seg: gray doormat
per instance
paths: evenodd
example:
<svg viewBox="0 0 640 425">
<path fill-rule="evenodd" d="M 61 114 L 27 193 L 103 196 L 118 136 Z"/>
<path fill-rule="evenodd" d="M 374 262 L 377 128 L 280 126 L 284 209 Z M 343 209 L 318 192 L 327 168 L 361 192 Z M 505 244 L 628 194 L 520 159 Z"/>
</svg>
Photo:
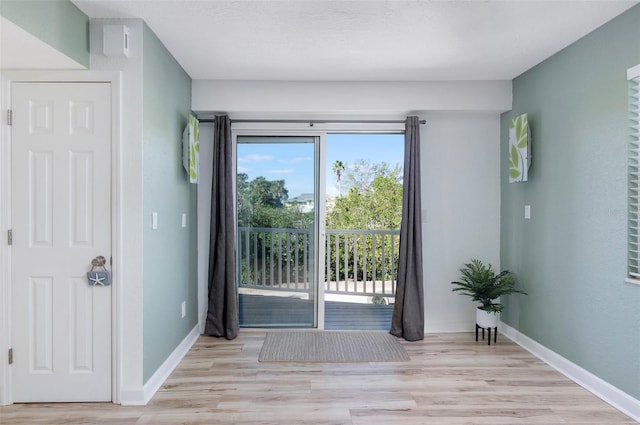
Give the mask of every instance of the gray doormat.
<svg viewBox="0 0 640 425">
<path fill-rule="evenodd" d="M 258 359 L 261 362 L 389 362 L 408 361 L 410 358 L 402 346 L 395 337 L 386 332 L 376 331 L 324 331 L 312 330 L 308 331 L 293 330 L 287 331 L 268 332 Z"/>
</svg>

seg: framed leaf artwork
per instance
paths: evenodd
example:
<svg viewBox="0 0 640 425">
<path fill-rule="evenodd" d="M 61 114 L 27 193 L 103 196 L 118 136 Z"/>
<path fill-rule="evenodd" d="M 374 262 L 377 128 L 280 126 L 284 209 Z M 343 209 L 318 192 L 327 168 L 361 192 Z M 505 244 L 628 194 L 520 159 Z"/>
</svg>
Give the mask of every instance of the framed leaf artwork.
<svg viewBox="0 0 640 425">
<path fill-rule="evenodd" d="M 509 183 L 528 181 L 528 171 L 531 160 L 531 136 L 527 114 L 525 113 L 510 120 L 509 125 L 509 150 L 508 154 L 509 160 Z"/>
<path fill-rule="evenodd" d="M 189 182 L 196 184 L 198 183 L 199 166 L 199 122 L 193 114 L 190 114 L 188 118 L 188 122 L 183 133 L 182 144 L 182 154 L 183 166 L 188 176 Z"/>
</svg>

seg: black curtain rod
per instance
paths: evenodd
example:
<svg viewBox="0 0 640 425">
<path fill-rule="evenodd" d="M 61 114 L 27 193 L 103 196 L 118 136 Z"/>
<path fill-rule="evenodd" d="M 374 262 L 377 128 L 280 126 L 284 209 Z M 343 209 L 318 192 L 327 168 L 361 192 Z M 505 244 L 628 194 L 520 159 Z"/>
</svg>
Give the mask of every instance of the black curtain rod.
<svg viewBox="0 0 640 425">
<path fill-rule="evenodd" d="M 231 123 L 295 123 L 308 124 L 312 126 L 315 124 L 390 124 L 404 124 L 406 120 L 312 120 L 287 120 L 265 119 L 230 119 Z M 200 123 L 214 122 L 215 118 L 204 118 L 199 120 Z M 419 124 L 426 124 L 426 120 L 420 120 Z"/>
</svg>

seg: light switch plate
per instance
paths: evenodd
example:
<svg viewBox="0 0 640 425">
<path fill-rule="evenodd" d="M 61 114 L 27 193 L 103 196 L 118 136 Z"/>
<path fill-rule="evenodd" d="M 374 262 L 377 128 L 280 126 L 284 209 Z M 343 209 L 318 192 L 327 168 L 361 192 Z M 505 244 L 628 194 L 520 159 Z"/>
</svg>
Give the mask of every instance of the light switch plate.
<svg viewBox="0 0 640 425">
<path fill-rule="evenodd" d="M 158 225 L 158 216 L 157 212 L 153 212 L 152 215 L 152 229 L 157 229 Z"/>
<path fill-rule="evenodd" d="M 531 217 L 531 206 L 529 205 L 525 205 L 524 210 L 524 218 L 526 219 L 530 219 Z"/>
</svg>

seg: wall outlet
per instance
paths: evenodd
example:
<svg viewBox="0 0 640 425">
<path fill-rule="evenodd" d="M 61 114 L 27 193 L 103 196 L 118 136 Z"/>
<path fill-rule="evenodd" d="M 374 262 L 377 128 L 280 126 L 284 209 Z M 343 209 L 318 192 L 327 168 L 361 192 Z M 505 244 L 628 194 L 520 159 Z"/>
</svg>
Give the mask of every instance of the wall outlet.
<svg viewBox="0 0 640 425">
<path fill-rule="evenodd" d="M 184 229 L 187 225 L 187 217 L 186 213 L 183 213 L 182 216 L 182 226 Z"/>
<path fill-rule="evenodd" d="M 152 215 L 152 229 L 157 229 L 158 225 L 158 216 L 157 212 L 153 212 Z"/>
<path fill-rule="evenodd" d="M 525 205 L 524 208 L 524 218 L 526 219 L 530 219 L 531 217 L 531 206 L 529 205 Z"/>
<path fill-rule="evenodd" d="M 183 301 L 181 305 L 181 312 L 182 316 L 180 317 L 184 318 L 186 315 L 186 301 Z"/>
</svg>

